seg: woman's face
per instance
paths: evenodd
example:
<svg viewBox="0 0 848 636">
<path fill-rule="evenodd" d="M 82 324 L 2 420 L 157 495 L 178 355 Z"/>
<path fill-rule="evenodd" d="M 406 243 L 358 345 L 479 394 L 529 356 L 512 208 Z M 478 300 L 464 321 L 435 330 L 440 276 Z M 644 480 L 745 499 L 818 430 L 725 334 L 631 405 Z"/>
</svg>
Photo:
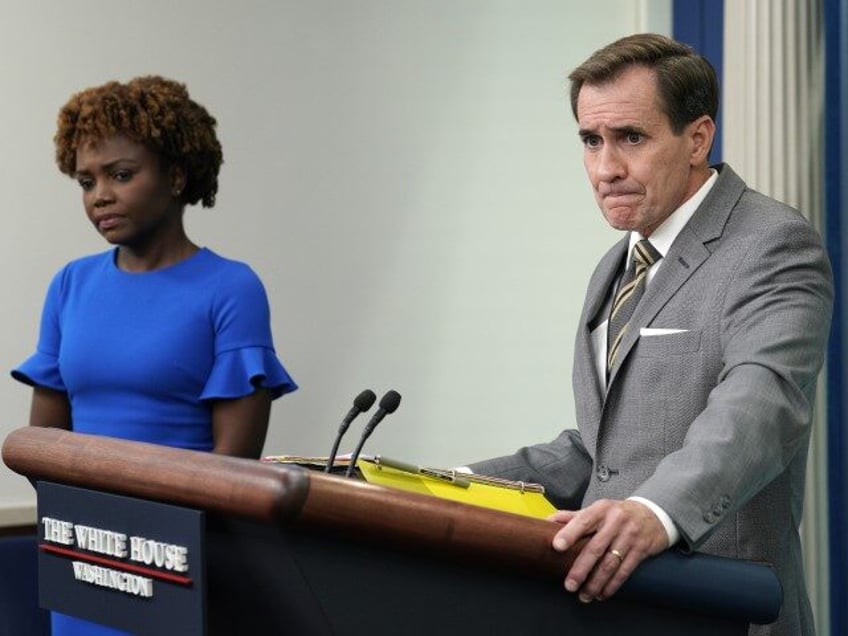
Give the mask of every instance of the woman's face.
<svg viewBox="0 0 848 636">
<path fill-rule="evenodd" d="M 120 135 L 112 137 L 81 144 L 77 151 L 75 177 L 83 190 L 83 203 L 87 216 L 101 235 L 112 244 L 134 247 L 146 246 L 167 235 L 170 230 L 182 228 L 180 195 L 183 184 L 182 173 L 177 170 L 163 170 L 158 156 L 144 146 Z"/>
</svg>

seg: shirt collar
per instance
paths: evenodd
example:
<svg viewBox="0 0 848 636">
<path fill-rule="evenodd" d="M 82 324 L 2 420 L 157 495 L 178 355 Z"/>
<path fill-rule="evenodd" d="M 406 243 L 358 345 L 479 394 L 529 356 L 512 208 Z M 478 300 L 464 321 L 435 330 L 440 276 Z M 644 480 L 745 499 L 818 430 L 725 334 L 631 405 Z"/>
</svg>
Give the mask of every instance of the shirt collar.
<svg viewBox="0 0 848 636">
<path fill-rule="evenodd" d="M 686 201 L 665 220 L 650 236 L 650 242 L 664 258 L 668 252 L 677 236 L 690 219 L 714 185 L 718 177 L 718 172 L 711 168 L 711 175 L 695 194 Z M 631 231 L 629 242 L 628 254 L 632 252 L 633 246 L 643 238 L 637 231 Z"/>
</svg>

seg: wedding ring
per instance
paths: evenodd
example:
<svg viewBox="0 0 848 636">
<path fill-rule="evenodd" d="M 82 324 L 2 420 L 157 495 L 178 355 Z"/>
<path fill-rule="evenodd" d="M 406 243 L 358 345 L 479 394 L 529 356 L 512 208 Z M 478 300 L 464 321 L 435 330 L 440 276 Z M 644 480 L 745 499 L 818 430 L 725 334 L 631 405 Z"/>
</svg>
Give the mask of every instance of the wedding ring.
<svg viewBox="0 0 848 636">
<path fill-rule="evenodd" d="M 615 549 L 610 549 L 610 553 L 619 559 L 620 565 L 622 562 L 623 564 L 624 556 L 619 550 Z"/>
</svg>

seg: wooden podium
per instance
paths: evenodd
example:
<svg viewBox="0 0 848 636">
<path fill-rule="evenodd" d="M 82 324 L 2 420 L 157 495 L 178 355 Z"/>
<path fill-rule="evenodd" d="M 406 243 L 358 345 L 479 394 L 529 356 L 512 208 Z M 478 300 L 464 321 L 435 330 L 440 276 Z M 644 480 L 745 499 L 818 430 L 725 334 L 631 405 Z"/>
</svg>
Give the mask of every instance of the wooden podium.
<svg viewBox="0 0 848 636">
<path fill-rule="evenodd" d="M 583 605 L 562 588 L 563 575 L 577 553 L 558 554 L 550 546 L 557 524 L 386 488 L 303 469 L 58 430 L 26 427 L 12 432 L 1 449 L 4 461 L 12 469 L 36 482 L 48 482 L 201 511 L 205 519 L 205 631 L 209 634 L 458 634 L 611 634 L 680 635 L 746 634 L 750 617 L 704 612 L 698 602 L 682 607 L 619 595 L 606 601 Z M 150 606 L 139 603 L 139 613 Z"/>
</svg>

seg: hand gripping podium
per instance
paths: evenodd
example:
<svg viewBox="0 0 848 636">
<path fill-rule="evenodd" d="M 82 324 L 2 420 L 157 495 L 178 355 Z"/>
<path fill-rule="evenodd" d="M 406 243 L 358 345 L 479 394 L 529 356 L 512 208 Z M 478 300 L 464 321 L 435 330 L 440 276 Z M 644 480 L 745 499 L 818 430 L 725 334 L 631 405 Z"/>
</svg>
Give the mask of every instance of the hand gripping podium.
<svg viewBox="0 0 848 636">
<path fill-rule="evenodd" d="M 550 545 L 558 526 L 554 523 L 382 487 L 299 468 L 57 430 L 26 427 L 10 433 L 1 450 L 6 465 L 35 482 L 39 493 L 39 591 L 41 605 L 141 634 L 244 634 L 437 635 L 544 634 L 745 635 L 750 624 L 775 621 L 782 601 L 779 581 L 768 566 L 703 555 L 686 556 L 670 552 L 642 564 L 615 598 L 585 605 L 563 589 L 563 576 L 582 546 L 560 555 Z"/>
</svg>

